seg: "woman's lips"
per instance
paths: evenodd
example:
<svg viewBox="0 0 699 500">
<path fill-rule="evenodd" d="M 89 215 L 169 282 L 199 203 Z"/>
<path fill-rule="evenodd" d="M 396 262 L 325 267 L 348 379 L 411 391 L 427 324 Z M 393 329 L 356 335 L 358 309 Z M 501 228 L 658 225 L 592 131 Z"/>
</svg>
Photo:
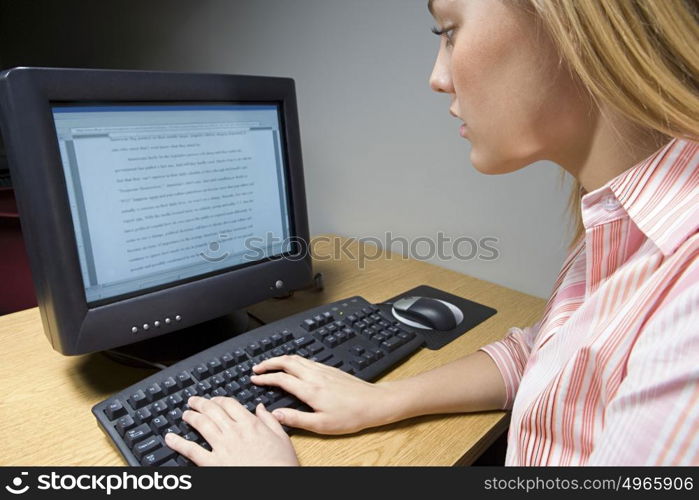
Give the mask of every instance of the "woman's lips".
<svg viewBox="0 0 699 500">
<path fill-rule="evenodd" d="M 462 124 L 460 128 L 460 135 L 464 138 L 468 137 L 467 136 L 467 128 L 465 124 Z"/>
</svg>

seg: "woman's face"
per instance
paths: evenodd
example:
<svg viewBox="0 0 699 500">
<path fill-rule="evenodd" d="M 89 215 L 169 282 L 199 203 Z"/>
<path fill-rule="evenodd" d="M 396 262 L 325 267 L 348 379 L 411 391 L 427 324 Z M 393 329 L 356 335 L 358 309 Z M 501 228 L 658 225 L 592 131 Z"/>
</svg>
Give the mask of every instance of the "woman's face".
<svg viewBox="0 0 699 500">
<path fill-rule="evenodd" d="M 460 133 L 472 143 L 471 161 L 480 172 L 492 174 L 511 172 L 538 160 L 549 159 L 562 165 L 582 159 L 593 129 L 595 115 L 589 100 L 559 60 L 552 43 L 537 26 L 533 15 L 514 5 L 515 0 L 430 0 L 430 6 L 439 30 L 444 32 L 430 82 L 432 90 L 449 94 L 451 98 L 450 112 L 465 122 Z"/>
</svg>

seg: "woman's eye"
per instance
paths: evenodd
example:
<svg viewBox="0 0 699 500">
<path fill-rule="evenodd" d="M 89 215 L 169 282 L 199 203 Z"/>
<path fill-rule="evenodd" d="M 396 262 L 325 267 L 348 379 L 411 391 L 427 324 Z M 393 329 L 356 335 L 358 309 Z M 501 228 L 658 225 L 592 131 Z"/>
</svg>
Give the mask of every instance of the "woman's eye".
<svg viewBox="0 0 699 500">
<path fill-rule="evenodd" d="M 453 46 L 453 39 L 455 28 L 445 28 L 441 29 L 436 27 L 432 27 L 432 32 L 437 35 L 445 38 L 445 42 L 447 46 Z"/>
</svg>

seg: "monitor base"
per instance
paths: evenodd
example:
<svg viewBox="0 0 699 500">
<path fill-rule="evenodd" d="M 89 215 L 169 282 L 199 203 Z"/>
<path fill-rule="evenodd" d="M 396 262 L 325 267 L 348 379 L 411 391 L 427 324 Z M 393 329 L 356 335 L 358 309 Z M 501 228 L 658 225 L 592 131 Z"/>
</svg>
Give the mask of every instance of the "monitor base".
<svg viewBox="0 0 699 500">
<path fill-rule="evenodd" d="M 178 331 L 107 351 L 101 351 L 104 355 L 114 361 L 124 365 L 142 368 L 163 368 L 231 338 L 250 329 L 250 318 L 246 311 L 236 311 L 227 315 L 190 327 Z"/>
</svg>

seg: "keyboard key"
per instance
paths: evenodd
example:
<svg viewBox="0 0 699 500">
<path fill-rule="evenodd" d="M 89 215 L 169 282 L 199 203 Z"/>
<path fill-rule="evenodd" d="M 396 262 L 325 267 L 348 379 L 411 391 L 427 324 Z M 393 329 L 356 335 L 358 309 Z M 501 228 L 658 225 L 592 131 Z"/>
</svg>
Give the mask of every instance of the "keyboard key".
<svg viewBox="0 0 699 500">
<path fill-rule="evenodd" d="M 214 375 L 218 373 L 224 369 L 223 365 L 222 364 L 218 358 L 215 358 L 210 360 L 206 363 L 208 370 L 211 375 Z"/>
<path fill-rule="evenodd" d="M 351 363 L 356 369 L 360 370 L 364 368 L 368 365 L 368 363 L 366 359 L 362 357 L 358 357 L 351 360 Z"/>
<path fill-rule="evenodd" d="M 235 358 L 237 364 L 243 362 L 249 358 L 243 349 L 237 349 L 232 353 Z"/>
<path fill-rule="evenodd" d="M 272 335 L 271 340 L 274 347 L 276 347 L 282 344 L 283 342 L 283 338 L 281 334 L 280 333 L 276 333 Z"/>
<path fill-rule="evenodd" d="M 221 387 L 217 387 L 219 388 L 214 389 L 211 394 L 214 397 L 225 397 L 228 395 L 226 391 L 226 390 Z"/>
<path fill-rule="evenodd" d="M 124 407 L 121 401 L 117 399 L 112 401 L 105 409 L 105 413 L 110 420 L 115 420 L 115 419 L 124 415 L 128 412 Z"/>
<path fill-rule="evenodd" d="M 339 343 L 338 339 L 334 336 L 332 335 L 328 335 L 330 336 L 325 337 L 324 341 L 325 345 L 329 346 L 330 347 L 334 347 L 338 345 Z"/>
<path fill-rule="evenodd" d="M 195 465 L 190 460 L 185 457 L 181 455 L 179 455 L 176 460 L 177 465 L 186 467 Z M 166 462 L 163 466 L 164 466 L 168 465 L 167 464 Z"/>
<path fill-rule="evenodd" d="M 173 377 L 168 377 L 168 378 L 162 381 L 161 386 L 165 394 L 172 394 L 172 393 L 177 391 L 178 387 L 176 382 Z"/>
<path fill-rule="evenodd" d="M 174 458 L 177 452 L 166 446 L 154 450 L 150 453 L 146 454 L 141 461 L 142 466 L 156 466 L 162 464 L 167 461 Z"/>
<path fill-rule="evenodd" d="M 169 409 L 167 404 L 165 400 L 161 400 L 152 404 L 149 408 L 153 415 L 159 415 L 165 412 Z"/>
<path fill-rule="evenodd" d="M 281 332 L 281 334 L 284 342 L 286 342 L 292 340 L 293 340 L 293 333 L 290 331 L 286 329 Z"/>
<path fill-rule="evenodd" d="M 156 401 L 164 396 L 165 394 L 163 390 L 159 384 L 155 383 L 147 388 L 145 392 L 146 392 L 147 397 L 150 402 Z"/>
<path fill-rule="evenodd" d="M 133 448 L 133 452 L 136 457 L 139 461 L 147 454 L 152 452 L 161 446 L 161 438 L 154 436 L 152 436 L 136 444 Z"/>
<path fill-rule="evenodd" d="M 201 381 L 209 377 L 209 373 L 208 369 L 204 364 L 200 364 L 195 367 L 192 371 L 193 375 L 195 376 L 197 380 Z"/>
<path fill-rule="evenodd" d="M 131 395 L 128 399 L 130 405 L 136 410 L 145 406 L 148 402 L 147 398 L 143 390 L 139 390 Z"/>
<path fill-rule="evenodd" d="M 238 384 L 242 387 L 247 387 L 251 385 L 251 381 L 249 376 L 243 376 L 238 379 Z"/>
<path fill-rule="evenodd" d="M 123 437 L 126 431 L 134 427 L 136 424 L 134 420 L 129 414 L 118 419 L 115 427 L 118 433 Z"/>
<path fill-rule="evenodd" d="M 194 384 L 194 380 L 190 373 L 185 371 L 179 373 L 176 377 L 176 381 L 179 388 L 184 388 Z"/>
<path fill-rule="evenodd" d="M 327 360 L 332 357 L 332 355 L 329 351 L 325 351 L 323 352 L 310 358 L 313 361 L 323 363 Z"/>
<path fill-rule="evenodd" d="M 195 431 L 190 431 L 190 432 L 184 435 L 183 437 L 188 440 L 194 442 L 198 442 L 201 438 L 201 436 Z"/>
<path fill-rule="evenodd" d="M 324 348 L 323 346 L 316 342 L 314 342 L 314 343 L 308 346 L 307 348 L 312 355 L 314 355 L 323 350 Z"/>
<path fill-rule="evenodd" d="M 210 378 L 210 382 L 213 388 L 214 387 L 219 387 L 225 384 L 226 382 L 225 378 L 221 375 L 217 375 L 215 376 Z"/>
<path fill-rule="evenodd" d="M 365 351 L 363 347 L 359 345 L 354 345 L 350 350 L 351 353 L 356 356 L 359 356 L 365 352 L 363 351 Z"/>
<path fill-rule="evenodd" d="M 253 343 L 246 347 L 245 350 L 247 351 L 250 356 L 256 356 L 262 352 L 262 346 L 257 342 L 253 342 Z"/>
<path fill-rule="evenodd" d="M 228 353 L 227 353 L 222 356 L 221 357 L 221 362 L 224 368 L 229 368 L 237 363 L 234 356 Z"/>
<path fill-rule="evenodd" d="M 253 393 L 246 389 L 236 394 L 236 398 L 239 402 L 244 403 L 252 399 L 253 397 Z"/>
<path fill-rule="evenodd" d="M 169 423 L 174 424 L 178 424 L 182 419 L 182 411 L 180 408 L 176 408 L 167 412 L 165 416 Z"/>
<path fill-rule="evenodd" d="M 306 331 L 310 332 L 317 328 L 318 325 L 316 323 L 313 319 L 305 319 L 301 325 Z"/>
<path fill-rule="evenodd" d="M 381 346 L 390 352 L 394 351 L 401 343 L 401 340 L 395 337 L 390 337 L 392 338 L 387 339 L 380 344 Z"/>
<path fill-rule="evenodd" d="M 143 408 L 137 411 L 136 411 L 134 415 L 134 419 L 137 424 L 141 424 L 145 422 L 148 422 L 153 417 L 153 413 L 147 408 Z"/>
<path fill-rule="evenodd" d="M 143 423 L 137 427 L 127 431 L 124 437 L 125 442 L 131 449 L 134 444 L 152 435 L 152 431 L 150 427 L 147 423 Z"/>
<path fill-rule="evenodd" d="M 230 368 L 222 372 L 222 375 L 226 382 L 233 380 L 237 377 L 237 370 L 234 368 Z"/>
<path fill-rule="evenodd" d="M 275 388 L 273 389 L 267 390 L 264 394 L 270 402 L 274 402 L 281 398 L 283 394 L 281 390 Z"/>
<path fill-rule="evenodd" d="M 211 384 L 206 380 L 203 381 L 198 383 L 195 387 L 197 388 L 197 392 L 201 395 L 208 393 L 212 388 Z"/>
<path fill-rule="evenodd" d="M 183 398 L 178 394 L 173 394 L 169 396 L 168 396 L 165 401 L 169 409 L 173 409 L 178 407 L 181 406 L 184 402 Z"/>
<path fill-rule="evenodd" d="M 269 405 L 269 400 L 264 395 L 260 395 L 260 396 L 255 397 L 252 402 L 252 403 L 255 407 L 261 403 L 265 406 Z"/>
<path fill-rule="evenodd" d="M 282 356 L 286 353 L 280 348 L 278 347 L 272 350 L 272 352 L 273 356 L 277 357 Z"/>
<path fill-rule="evenodd" d="M 333 314 L 327 311 L 325 312 L 323 312 L 322 315 L 326 324 L 327 324 L 333 321 L 334 319 Z"/>
<path fill-rule="evenodd" d="M 171 424 L 168 421 L 164 416 L 161 415 L 156 417 L 152 420 L 150 425 L 153 430 L 155 434 L 160 434 L 162 430 L 163 430 Z"/>
<path fill-rule="evenodd" d="M 183 400 L 187 401 L 190 397 L 198 395 L 198 392 L 196 386 L 192 386 L 183 390 L 181 393 Z"/>
<path fill-rule="evenodd" d="M 225 385 L 224 388 L 227 393 L 227 395 L 232 396 L 238 392 L 241 388 L 241 387 L 237 382 L 233 381 Z"/>
<path fill-rule="evenodd" d="M 270 350 L 273 346 L 271 339 L 267 338 L 263 339 L 259 342 L 263 352 Z"/>
<path fill-rule="evenodd" d="M 406 341 L 412 340 L 415 336 L 416 335 L 412 332 L 409 332 L 401 331 L 397 336 L 402 339 Z"/>
</svg>

